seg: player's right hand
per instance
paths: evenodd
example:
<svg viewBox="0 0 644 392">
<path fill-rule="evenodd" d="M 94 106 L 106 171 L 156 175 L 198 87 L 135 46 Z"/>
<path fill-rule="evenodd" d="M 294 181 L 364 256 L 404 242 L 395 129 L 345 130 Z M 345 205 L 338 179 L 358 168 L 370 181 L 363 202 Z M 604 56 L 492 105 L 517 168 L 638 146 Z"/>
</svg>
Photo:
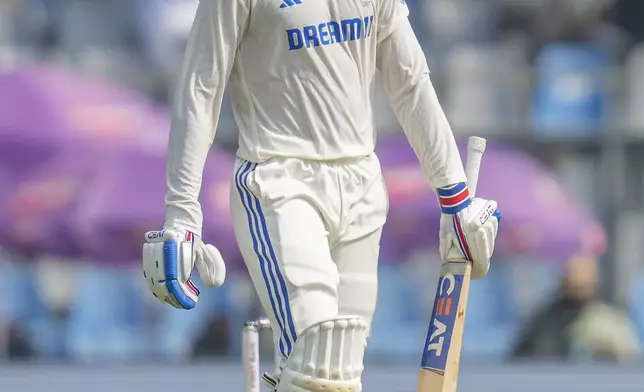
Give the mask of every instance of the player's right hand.
<svg viewBox="0 0 644 392">
<path fill-rule="evenodd" d="M 471 199 L 466 183 L 461 183 L 449 188 L 437 190 L 442 212 L 440 226 L 439 250 L 442 260 L 467 260 L 472 262 L 472 268 L 471 279 L 477 279 L 486 275 L 490 267 L 490 259 L 494 250 L 495 242 L 502 216 L 496 201 L 477 198 Z"/>
<path fill-rule="evenodd" d="M 223 259 L 219 251 L 214 246 L 204 244 L 199 237 L 188 231 L 169 229 L 171 230 L 153 231 L 147 232 L 145 236 L 146 242 L 143 246 L 143 272 L 148 286 L 153 295 L 160 301 L 179 309 L 193 309 L 199 300 L 200 292 L 191 280 L 191 274 L 196 265 L 203 283 L 211 287 L 219 287 L 224 283 L 226 271 Z"/>
</svg>

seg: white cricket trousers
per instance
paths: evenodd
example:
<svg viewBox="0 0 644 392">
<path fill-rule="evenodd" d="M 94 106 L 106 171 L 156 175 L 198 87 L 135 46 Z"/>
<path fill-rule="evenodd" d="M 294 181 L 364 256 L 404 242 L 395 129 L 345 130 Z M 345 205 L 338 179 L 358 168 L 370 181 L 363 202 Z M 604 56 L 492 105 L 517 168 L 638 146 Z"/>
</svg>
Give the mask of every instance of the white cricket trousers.
<svg viewBox="0 0 644 392">
<path fill-rule="evenodd" d="M 273 329 L 275 346 L 282 362 L 288 357 L 298 336 L 304 329 L 321 321 L 340 315 L 355 315 L 363 317 L 369 325 L 376 305 L 377 287 L 377 266 L 381 233 L 388 210 L 388 199 L 378 158 L 373 154 L 367 157 L 329 162 L 310 161 L 292 158 L 274 158 L 259 164 L 237 159 L 231 191 L 231 213 L 239 246 L 263 308 L 270 318 Z"/>
</svg>

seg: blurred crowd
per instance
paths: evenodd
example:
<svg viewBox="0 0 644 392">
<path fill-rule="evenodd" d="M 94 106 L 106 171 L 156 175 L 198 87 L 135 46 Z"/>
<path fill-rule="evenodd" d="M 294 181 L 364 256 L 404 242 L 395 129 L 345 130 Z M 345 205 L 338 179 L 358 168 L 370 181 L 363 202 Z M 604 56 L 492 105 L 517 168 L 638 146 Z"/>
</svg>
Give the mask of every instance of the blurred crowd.
<svg viewBox="0 0 644 392">
<path fill-rule="evenodd" d="M 407 0 L 417 35 L 425 49 L 439 95 L 458 135 L 478 134 L 485 136 L 552 134 L 592 135 L 602 131 L 644 133 L 644 0 Z M 240 327 L 244 320 L 262 315 L 245 271 L 232 271 L 223 289 L 205 291 L 198 309 L 187 313 L 162 307 L 146 292 L 139 265 L 99 265 L 63 260 L 54 255 L 35 259 L 8 250 L 0 254 L 0 273 L 6 280 L 0 287 L 0 357 L 82 361 L 187 360 L 196 357 L 238 355 Z M 472 286 L 464 347 L 465 357 L 503 360 L 534 357 L 576 360 L 633 360 L 640 357 L 640 339 L 644 334 L 644 294 L 633 288 L 633 301 L 619 304 L 604 302 L 599 294 L 602 273 L 598 257 L 582 255 L 569 260 L 545 260 L 519 256 L 496 259 L 490 275 Z M 101 77 L 147 94 L 162 105 L 169 105 L 184 45 L 198 0 L 4 0 L 0 2 L 0 72 L 8 72 L 31 63 L 50 64 Z M 436 250 L 429 249 L 382 265 L 379 303 L 368 353 L 373 358 L 419 359 L 440 265 Z M 216 143 L 232 152 L 236 147 L 236 131 L 229 103 L 225 101 Z M 378 125 L 383 134 L 399 129 L 381 91 L 376 97 Z M 569 180 L 593 175 L 587 167 L 567 172 Z M 592 206 L 592 198 L 578 201 Z M 588 193 L 574 188 L 576 195 Z"/>
</svg>

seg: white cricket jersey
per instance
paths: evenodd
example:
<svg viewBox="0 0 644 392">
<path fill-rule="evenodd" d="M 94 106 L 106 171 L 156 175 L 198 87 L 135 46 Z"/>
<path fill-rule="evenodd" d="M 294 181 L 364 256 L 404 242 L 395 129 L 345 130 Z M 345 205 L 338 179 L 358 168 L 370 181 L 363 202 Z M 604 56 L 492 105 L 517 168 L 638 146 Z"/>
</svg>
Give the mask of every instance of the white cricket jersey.
<svg viewBox="0 0 644 392">
<path fill-rule="evenodd" d="M 166 207 L 166 227 L 179 227 L 200 234 L 202 221 L 200 205 L 197 201 L 205 159 L 214 138 L 225 86 L 229 85 L 236 121 L 239 128 L 239 157 L 252 162 L 262 162 L 274 157 L 289 157 L 326 161 L 368 155 L 374 151 L 376 135 L 371 105 L 375 72 L 379 69 L 393 108 L 433 188 L 466 180 L 451 130 L 434 92 L 425 58 L 407 19 L 408 10 L 404 0 L 201 0 L 188 42 L 177 98 L 174 107 L 168 161 Z"/>
</svg>

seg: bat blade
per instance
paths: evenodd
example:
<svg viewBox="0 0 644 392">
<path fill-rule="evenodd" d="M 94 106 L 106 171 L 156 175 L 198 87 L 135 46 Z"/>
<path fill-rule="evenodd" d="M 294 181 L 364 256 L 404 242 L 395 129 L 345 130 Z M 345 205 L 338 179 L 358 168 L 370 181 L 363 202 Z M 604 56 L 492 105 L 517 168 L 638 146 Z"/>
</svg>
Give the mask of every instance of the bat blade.
<svg viewBox="0 0 644 392">
<path fill-rule="evenodd" d="M 455 392 L 457 388 L 458 375 L 465 318 L 470 281 L 471 267 L 470 263 L 463 261 L 452 261 L 443 264 L 439 281 L 432 314 L 423 352 L 418 379 L 417 392 Z"/>
</svg>

